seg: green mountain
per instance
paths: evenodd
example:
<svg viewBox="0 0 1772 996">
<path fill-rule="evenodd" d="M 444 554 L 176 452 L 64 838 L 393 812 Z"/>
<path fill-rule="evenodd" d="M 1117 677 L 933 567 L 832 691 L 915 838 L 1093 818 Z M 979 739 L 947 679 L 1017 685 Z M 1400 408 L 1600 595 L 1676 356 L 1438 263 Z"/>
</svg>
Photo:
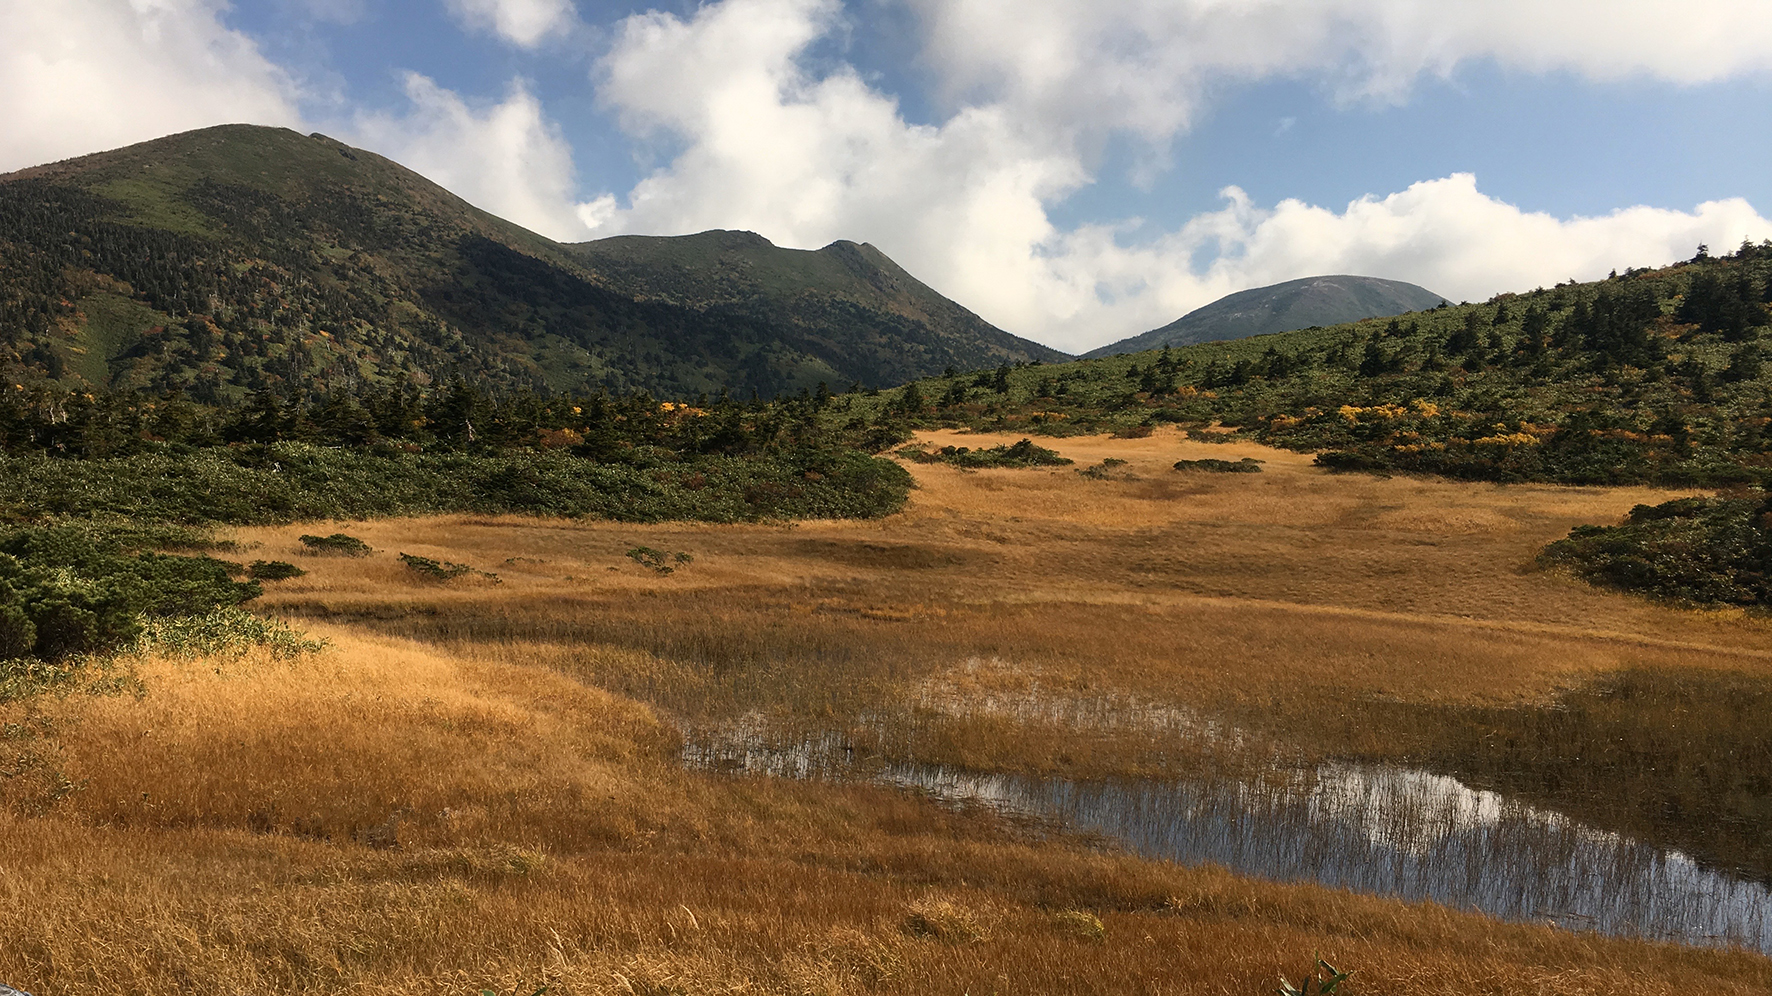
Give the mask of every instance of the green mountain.
<svg viewBox="0 0 1772 996">
<path fill-rule="evenodd" d="M 951 367 L 964 368 L 1032 360 L 1063 360 L 1067 354 L 1004 333 L 922 283 L 870 244 L 839 241 L 815 251 L 778 248 L 756 233 L 717 230 L 681 237 L 620 236 L 571 246 L 603 285 L 640 301 L 745 315 L 816 353 L 840 350 L 876 372 L 871 382 L 893 385 Z"/>
<path fill-rule="evenodd" d="M 1248 337 L 1395 315 L 1437 307 L 1445 300 L 1438 295 L 1411 283 L 1370 277 L 1337 275 L 1304 278 L 1234 293 L 1202 307 L 1165 326 L 1099 348 L 1083 355 L 1093 358 Z"/>
<path fill-rule="evenodd" d="M 559 244 L 480 210 L 396 163 L 319 135 L 242 124 L 204 129 L 0 177 L 0 374 L 16 382 L 46 378 L 63 384 L 185 392 L 196 399 L 223 400 L 258 390 L 340 390 L 407 381 L 422 385 L 458 376 L 493 389 L 648 391 L 678 398 L 719 391 L 773 394 L 817 385 L 891 384 L 945 370 L 1063 356 L 996 329 L 918 282 L 870 246 L 839 243 L 815 252 L 778 249 L 756 235 L 733 233 Z"/>
</svg>

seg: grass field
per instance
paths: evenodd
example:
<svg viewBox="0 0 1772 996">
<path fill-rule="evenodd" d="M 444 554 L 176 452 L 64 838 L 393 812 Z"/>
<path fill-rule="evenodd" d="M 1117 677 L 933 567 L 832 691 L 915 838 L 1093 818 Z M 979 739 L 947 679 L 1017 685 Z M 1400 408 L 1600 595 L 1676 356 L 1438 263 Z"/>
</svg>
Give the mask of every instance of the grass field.
<svg viewBox="0 0 1772 996">
<path fill-rule="evenodd" d="M 1356 972 L 1347 993 L 1748 993 L 1772 986 L 1772 962 L 1755 955 L 1617 940 L 1136 859 L 1079 839 L 865 785 L 723 777 L 685 771 L 677 761 L 684 731 L 747 719 L 778 731 L 845 729 L 862 751 L 978 769 L 1105 776 L 1332 758 L 1420 763 L 1740 868 L 1762 868 L 1766 760 L 1757 708 L 1772 685 L 1772 631 L 1754 615 L 1683 610 L 1597 589 L 1534 567 L 1537 550 L 1578 523 L 1604 523 L 1672 493 L 1330 476 L 1299 454 L 1157 435 L 1049 440 L 1075 466 L 971 471 L 921 464 L 908 511 L 879 521 L 720 525 L 648 525 L 457 517 L 237 529 L 250 557 L 300 563 L 307 575 L 274 584 L 261 605 L 331 644 L 297 660 L 152 658 L 133 664 L 141 693 L 53 695 L 0 705 L 0 980 L 41 993 L 193 992 L 561 993 L 1262 993 L 1304 973 L 1315 953 Z M 1200 714 L 1243 731 L 1236 743 L 1167 739 L 1118 712 Z M 360 536 L 377 551 L 363 559 L 304 556 L 300 533 Z M 1174 471 L 1176 459 L 1262 459 L 1262 473 Z M 444 583 L 407 569 L 400 552 L 477 570 Z M 926 434 L 931 445 L 992 446 L 1015 438 Z"/>
</svg>

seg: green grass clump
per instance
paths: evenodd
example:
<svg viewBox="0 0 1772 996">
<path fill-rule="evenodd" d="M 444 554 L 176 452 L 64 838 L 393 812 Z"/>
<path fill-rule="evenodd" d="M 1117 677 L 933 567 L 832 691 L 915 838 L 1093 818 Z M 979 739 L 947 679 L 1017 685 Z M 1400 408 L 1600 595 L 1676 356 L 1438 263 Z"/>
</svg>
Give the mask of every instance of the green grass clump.
<svg viewBox="0 0 1772 996">
<path fill-rule="evenodd" d="M 154 653 L 183 658 L 240 657 L 255 649 L 264 648 L 276 659 L 290 659 L 323 650 L 326 641 L 310 639 L 280 620 L 258 616 L 238 607 L 227 607 L 200 614 L 146 621 L 138 637 L 128 648 L 133 653 Z"/>
<path fill-rule="evenodd" d="M 1275 991 L 1281 996 L 1321 996 L 1338 992 L 1338 986 L 1350 978 L 1352 973 L 1340 971 L 1325 960 L 1318 958 L 1311 974 L 1306 975 L 1297 985 L 1292 984 L 1284 975 L 1280 977 L 1280 987 Z"/>
<path fill-rule="evenodd" d="M 1106 931 L 1102 920 L 1095 914 L 1085 910 L 1069 909 L 1056 912 L 1051 915 L 1054 925 L 1063 933 L 1081 940 L 1099 942 L 1105 939 Z"/>
</svg>

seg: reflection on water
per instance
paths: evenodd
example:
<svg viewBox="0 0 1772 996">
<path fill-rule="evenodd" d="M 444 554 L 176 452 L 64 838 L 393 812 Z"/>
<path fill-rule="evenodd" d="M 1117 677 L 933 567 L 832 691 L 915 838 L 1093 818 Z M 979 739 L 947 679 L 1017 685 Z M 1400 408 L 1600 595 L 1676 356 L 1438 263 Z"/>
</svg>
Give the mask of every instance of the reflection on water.
<svg viewBox="0 0 1772 996">
<path fill-rule="evenodd" d="M 1143 855 L 1185 863 L 1214 862 L 1240 873 L 1286 881 L 1297 880 L 1478 910 L 1510 920 L 1550 920 L 1566 927 L 1693 943 L 1738 945 L 1772 955 L 1772 891 L 1701 867 L 1680 852 L 1666 851 L 1425 772 L 1386 766 L 1331 765 L 1268 782 L 1156 780 L 1085 781 L 1017 775 L 979 775 L 924 765 L 865 766 L 855 761 L 839 735 L 829 734 L 780 746 L 751 728 L 691 739 L 684 751 L 684 763 L 700 768 L 797 778 L 856 777 L 929 793 L 944 800 L 980 804 L 1110 838 Z"/>
</svg>

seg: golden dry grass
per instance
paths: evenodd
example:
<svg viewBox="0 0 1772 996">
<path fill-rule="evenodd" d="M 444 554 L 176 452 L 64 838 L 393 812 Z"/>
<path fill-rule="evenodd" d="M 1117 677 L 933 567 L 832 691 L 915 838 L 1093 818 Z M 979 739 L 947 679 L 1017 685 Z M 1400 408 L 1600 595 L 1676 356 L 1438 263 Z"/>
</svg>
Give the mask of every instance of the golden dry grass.
<svg viewBox="0 0 1772 996">
<path fill-rule="evenodd" d="M 1586 679 L 1635 665 L 1767 676 L 1772 639 L 1757 618 L 1686 612 L 1590 589 L 1529 567 L 1536 548 L 1580 521 L 1612 521 L 1652 491 L 1500 487 L 1324 475 L 1295 454 L 1190 442 L 1162 433 L 1143 440 L 1073 439 L 1055 445 L 1082 466 L 1117 457 L 1121 479 L 1087 480 L 1070 469 L 967 472 L 924 466 L 908 512 L 878 523 L 644 526 L 460 517 L 242 530 L 254 557 L 294 560 L 310 570 L 264 600 L 333 646 L 299 661 L 141 662 L 145 696 L 55 696 L 0 707 L 10 776 L 0 786 L 0 980 L 42 993 L 532 992 L 546 981 L 555 993 L 1260 993 L 1305 970 L 1314 951 L 1358 972 L 1348 993 L 1759 993 L 1772 983 L 1772 962 L 1756 956 L 1604 939 L 1377 899 L 1147 862 L 868 786 L 738 779 L 686 772 L 678 765 L 679 727 L 757 711 L 785 724 L 840 725 L 873 716 L 889 749 L 983 768 L 1144 771 L 1145 730 L 1082 728 L 979 705 L 1039 699 L 1283 716 L 1365 698 L 1430 705 L 1536 702 Z M 296 535 L 340 528 L 381 551 L 367 560 L 300 557 Z M 502 577 L 426 583 L 397 563 L 396 551 L 469 564 Z M 1206 475 L 1167 469 L 1182 456 L 1266 459 L 1263 475 Z M 639 543 L 695 557 L 682 570 L 659 576 L 623 556 Z"/>
</svg>

